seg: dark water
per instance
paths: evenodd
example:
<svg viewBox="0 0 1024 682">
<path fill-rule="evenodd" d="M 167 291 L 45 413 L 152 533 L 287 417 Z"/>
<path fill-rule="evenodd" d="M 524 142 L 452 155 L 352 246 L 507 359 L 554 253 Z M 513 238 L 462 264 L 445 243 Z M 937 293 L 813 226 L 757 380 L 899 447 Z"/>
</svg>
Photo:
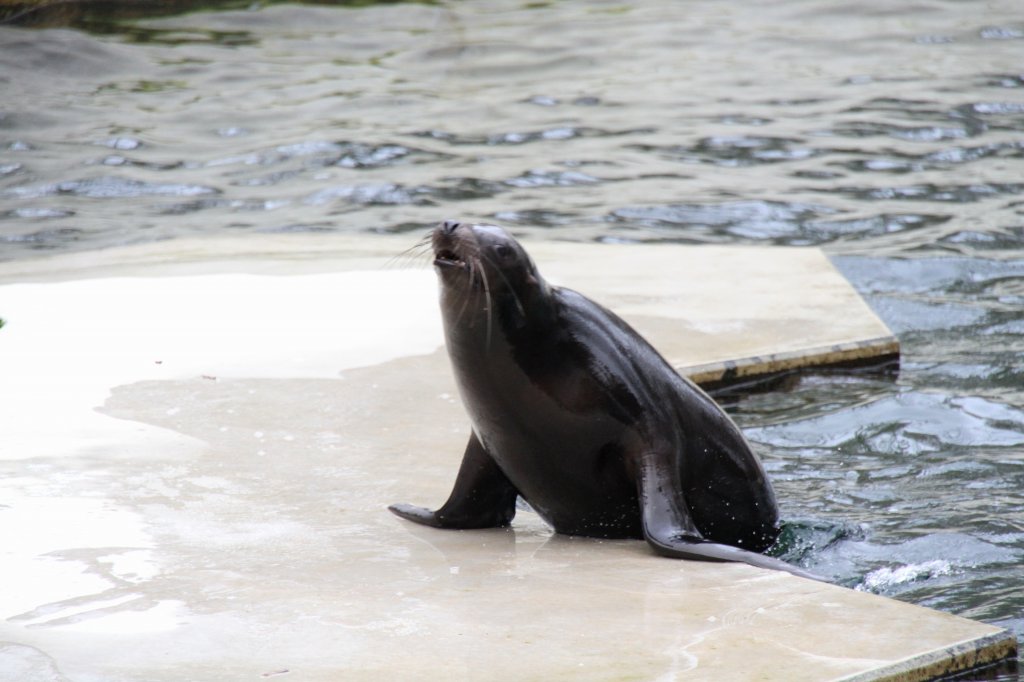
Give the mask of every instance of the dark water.
<svg viewBox="0 0 1024 682">
<path fill-rule="evenodd" d="M 800 0 L 793 2 L 514 2 L 502 1 L 365 6 L 251 5 L 249 9 L 154 17 L 135 11 L 112 19 L 109 2 L 30 20 L 31 26 L 0 27 L 0 260 L 27 259 L 50 253 L 190 236 L 286 232 L 413 232 L 447 216 L 496 221 L 530 237 L 576 240 L 813 245 L 822 247 L 902 340 L 904 362 L 898 378 L 871 375 L 805 376 L 789 389 L 742 397 L 733 412 L 763 453 L 793 527 L 786 554 L 840 583 L 1005 626 L 1024 638 L 1024 12 L 1018 0 L 981 3 Z M 72 29 L 43 28 L 65 21 Z"/>
</svg>

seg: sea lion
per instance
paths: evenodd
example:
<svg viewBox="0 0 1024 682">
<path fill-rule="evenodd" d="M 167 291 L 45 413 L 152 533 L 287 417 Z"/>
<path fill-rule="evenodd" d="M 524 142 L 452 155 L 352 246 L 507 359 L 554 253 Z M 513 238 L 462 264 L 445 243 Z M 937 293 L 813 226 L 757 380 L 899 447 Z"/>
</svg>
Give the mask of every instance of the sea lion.
<svg viewBox="0 0 1024 682">
<path fill-rule="evenodd" d="M 678 374 L 647 341 L 615 314 L 573 290 L 548 285 L 523 247 L 500 227 L 445 220 L 430 235 L 439 283 L 445 338 L 461 397 L 472 423 L 472 431 L 449 499 L 436 511 L 401 503 L 388 508 L 403 519 L 438 528 L 467 529 L 509 526 L 515 514 L 519 495 L 558 533 L 601 538 L 644 538 L 659 555 L 688 559 L 738 562 L 815 577 L 778 559 L 762 555 L 780 533 L 775 494 L 761 464 L 736 425 L 706 393 Z"/>
</svg>

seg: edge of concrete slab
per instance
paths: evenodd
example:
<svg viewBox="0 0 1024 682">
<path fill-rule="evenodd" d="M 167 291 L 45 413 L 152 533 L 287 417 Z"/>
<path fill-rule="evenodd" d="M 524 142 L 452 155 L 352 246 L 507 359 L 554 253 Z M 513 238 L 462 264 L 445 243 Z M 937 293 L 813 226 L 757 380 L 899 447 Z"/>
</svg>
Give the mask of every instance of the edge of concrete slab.
<svg viewBox="0 0 1024 682">
<path fill-rule="evenodd" d="M 992 634 L 968 640 L 909 658 L 878 669 L 841 678 L 835 682 L 928 682 L 988 669 L 999 665 L 1010 665 L 1009 670 L 1016 670 L 1017 642 L 1013 634 L 1006 629 Z"/>
<path fill-rule="evenodd" d="M 900 345 L 895 336 L 884 336 L 873 339 L 762 356 L 676 368 L 682 374 L 701 386 L 710 387 L 725 387 L 748 382 L 754 382 L 779 374 L 806 369 L 837 368 L 863 366 L 898 366 L 900 355 Z"/>
</svg>

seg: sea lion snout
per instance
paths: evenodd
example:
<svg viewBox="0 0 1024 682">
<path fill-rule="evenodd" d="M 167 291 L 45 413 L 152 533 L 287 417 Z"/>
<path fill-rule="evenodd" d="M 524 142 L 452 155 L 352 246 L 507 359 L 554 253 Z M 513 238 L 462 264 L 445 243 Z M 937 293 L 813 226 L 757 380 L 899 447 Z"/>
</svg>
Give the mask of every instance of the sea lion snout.
<svg viewBox="0 0 1024 682">
<path fill-rule="evenodd" d="M 439 276 L 442 287 L 455 291 L 473 290 L 481 292 L 489 299 L 508 293 L 518 300 L 528 296 L 533 289 L 543 290 L 544 286 L 531 259 L 513 237 L 502 228 L 494 225 L 452 220 L 445 220 L 436 225 L 431 235 L 435 269 Z"/>
<path fill-rule="evenodd" d="M 469 248 L 469 243 L 475 243 L 471 224 L 465 223 L 455 220 L 444 220 L 435 227 L 431 237 L 431 242 L 435 257 L 434 265 L 440 269 L 453 268 L 467 269 L 467 255 L 473 249 Z"/>
</svg>

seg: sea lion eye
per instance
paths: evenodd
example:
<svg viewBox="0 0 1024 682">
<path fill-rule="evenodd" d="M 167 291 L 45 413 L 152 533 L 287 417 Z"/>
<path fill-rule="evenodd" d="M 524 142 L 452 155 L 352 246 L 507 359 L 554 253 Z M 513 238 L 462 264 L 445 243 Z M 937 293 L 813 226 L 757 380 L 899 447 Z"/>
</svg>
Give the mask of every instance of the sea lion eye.
<svg viewBox="0 0 1024 682">
<path fill-rule="evenodd" d="M 504 244 L 500 244 L 494 247 L 495 254 L 502 260 L 507 260 L 511 258 L 514 254 L 513 249 L 509 246 Z"/>
</svg>

